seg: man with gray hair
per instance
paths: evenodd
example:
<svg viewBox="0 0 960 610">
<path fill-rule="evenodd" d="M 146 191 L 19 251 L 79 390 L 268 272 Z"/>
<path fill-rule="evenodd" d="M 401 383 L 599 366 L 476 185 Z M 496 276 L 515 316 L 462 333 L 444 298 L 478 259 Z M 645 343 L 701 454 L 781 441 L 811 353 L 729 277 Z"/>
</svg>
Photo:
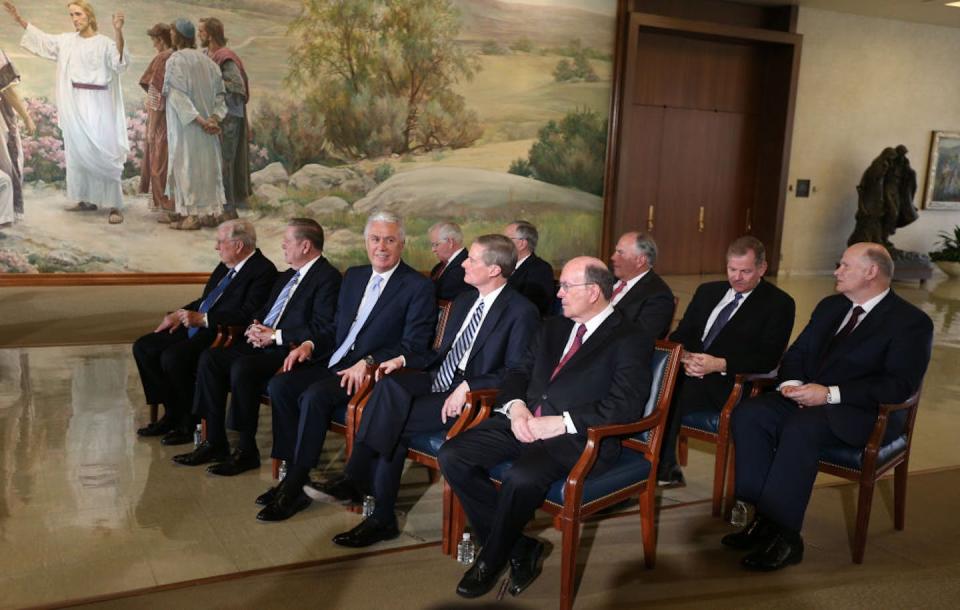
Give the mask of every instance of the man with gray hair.
<svg viewBox="0 0 960 610">
<path fill-rule="evenodd" d="M 442 472 L 463 505 L 482 550 L 457 587 L 457 594 L 471 598 L 483 595 L 493 587 L 502 571 L 509 565 L 509 593 L 519 595 L 539 575 L 545 544 L 521 533 L 554 482 L 565 478 L 579 459 L 587 441 L 587 430 L 596 426 L 627 423 L 641 419 L 651 388 L 654 339 L 609 304 L 615 279 L 599 259 L 578 256 L 567 263 L 561 272 L 558 296 L 562 299 L 563 315 L 545 319 L 519 365 L 508 370 L 496 401 L 497 412 L 485 421 L 445 442 L 440 449 L 439 460 Z M 619 442 L 602 443 L 594 475 L 610 467 L 619 456 Z M 488 470 L 506 461 L 512 461 L 498 490 L 490 480 Z"/>
<path fill-rule="evenodd" d="M 464 282 L 464 270 L 462 263 L 467 257 L 467 252 L 463 245 L 463 235 L 460 227 L 456 223 L 444 221 L 436 223 L 429 229 L 428 234 L 432 251 L 440 261 L 431 270 L 430 276 L 434 283 L 437 300 L 452 300 L 461 292 L 468 289 L 469 285 Z"/>
<path fill-rule="evenodd" d="M 655 338 L 665 338 L 671 325 L 675 307 L 674 296 L 670 288 L 653 269 L 657 256 L 657 246 L 652 236 L 635 231 L 623 234 L 618 241 L 611 259 L 612 270 L 618 281 L 614 288 L 612 304 L 620 310 L 630 319 L 647 330 Z"/>
<path fill-rule="evenodd" d="M 138 430 L 140 436 L 164 436 L 163 444 L 181 444 L 191 442 L 194 421 L 191 412 L 193 406 L 197 365 L 201 355 L 215 339 L 218 326 L 246 324 L 266 300 L 277 273 L 275 265 L 256 248 L 256 233 L 252 224 L 244 219 L 222 223 L 217 229 L 215 246 L 221 261 L 213 271 L 200 297 L 165 316 L 154 332 L 138 338 L 132 347 L 147 403 L 153 405 L 164 404 L 165 412 L 161 419 Z"/>
<path fill-rule="evenodd" d="M 733 411 L 732 426 L 736 460 L 735 497 L 755 505 L 757 518 L 742 531 L 722 538 L 725 546 L 752 552 L 741 560 L 745 568 L 762 571 L 775 570 L 801 561 L 804 549 L 800 532 L 818 469 L 818 461 L 825 447 L 851 447 L 863 450 L 874 428 L 880 403 L 893 404 L 904 402 L 919 389 L 931 356 L 933 325 L 928 315 L 890 290 L 894 262 L 881 244 L 863 242 L 849 246 L 834 271 L 837 294 L 823 298 L 814 310 L 808 324 L 782 358 L 777 390 L 746 401 Z M 894 411 L 888 420 L 883 445 L 902 435 L 906 411 Z"/>
<path fill-rule="evenodd" d="M 302 489 L 321 454 L 328 426 L 338 410 L 342 410 L 364 381 L 368 368 L 399 356 L 414 358 L 428 350 L 435 328 L 437 311 L 432 282 L 400 259 L 406 239 L 401 217 L 389 212 L 379 211 L 369 216 L 364 233 L 369 264 L 350 268 L 345 273 L 337 305 L 334 340 L 323 351 L 304 345 L 291 351 L 284 364 L 284 373 L 273 378 L 268 385 L 273 417 L 273 457 L 288 462 L 287 475 L 280 483 L 257 498 L 257 503 L 266 506 L 256 517 L 263 521 L 278 521 L 288 519 L 311 503 Z M 308 366 L 292 366 L 312 357 Z"/>
<path fill-rule="evenodd" d="M 549 315 L 553 309 L 556 299 L 554 271 L 549 263 L 537 256 L 535 252 L 539 241 L 539 234 L 537 228 L 526 220 L 517 220 L 505 227 L 504 234 L 514 242 L 518 252 L 518 260 L 517 267 L 509 279 L 510 285 L 533 302 L 543 317 Z"/>
<path fill-rule="evenodd" d="M 173 457 L 176 463 L 193 466 L 213 461 L 220 462 L 209 467 L 208 473 L 224 476 L 231 476 L 260 467 L 260 457 L 255 438 L 258 426 L 260 399 L 268 381 L 284 363 L 293 346 L 300 345 L 305 351 L 323 353 L 332 349 L 334 332 L 333 321 L 341 280 L 340 273 L 323 257 L 324 235 L 322 227 L 312 218 L 293 218 L 288 221 L 282 242 L 284 257 L 290 268 L 279 276 L 262 308 L 247 320 L 246 342 L 238 342 L 226 349 L 206 351 L 201 357 L 197 371 L 197 386 L 194 413 L 207 421 L 207 440 L 191 453 Z M 228 392 L 230 396 L 232 427 L 240 432 L 239 443 L 231 455 L 226 435 L 226 409 Z"/>
</svg>

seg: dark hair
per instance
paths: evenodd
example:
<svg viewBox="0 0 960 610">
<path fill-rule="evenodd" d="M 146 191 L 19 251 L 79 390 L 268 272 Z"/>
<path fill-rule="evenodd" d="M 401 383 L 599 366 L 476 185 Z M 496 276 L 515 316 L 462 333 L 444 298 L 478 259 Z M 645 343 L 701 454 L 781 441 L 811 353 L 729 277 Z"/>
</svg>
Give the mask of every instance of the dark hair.
<svg viewBox="0 0 960 610">
<path fill-rule="evenodd" d="M 196 48 L 195 38 L 189 38 L 180 33 L 175 27 L 171 26 L 171 46 L 178 50 L 187 48 L 194 49 Z"/>
<path fill-rule="evenodd" d="M 158 23 L 147 31 L 147 35 L 152 38 L 160 39 L 167 47 L 172 47 L 171 28 L 170 24 Z"/>
<path fill-rule="evenodd" d="M 296 240 L 309 240 L 316 250 L 322 251 L 324 246 L 324 232 L 322 226 L 314 220 L 309 218 L 292 218 L 287 221 L 287 226 L 295 229 L 293 235 Z"/>
<path fill-rule="evenodd" d="M 612 298 L 614 285 L 617 281 L 614 275 L 606 266 L 594 264 L 588 264 L 584 269 L 584 283 L 592 283 L 598 285 L 606 301 L 610 301 Z"/>
<path fill-rule="evenodd" d="M 496 265 L 500 267 L 500 275 L 506 279 L 510 277 L 515 269 L 518 255 L 515 245 L 511 239 L 501 234 L 487 234 L 478 237 L 474 242 L 484 248 L 483 260 L 486 265 Z"/>
<path fill-rule="evenodd" d="M 214 40 L 219 46 L 226 46 L 227 40 L 225 37 L 223 23 L 217 18 L 210 17 L 200 19 L 199 22 L 204 28 L 208 36 Z"/>
<path fill-rule="evenodd" d="M 742 236 L 733 241 L 727 249 L 727 258 L 735 256 L 743 256 L 752 251 L 755 257 L 755 263 L 757 266 L 762 265 L 765 261 L 765 248 L 762 242 L 753 236 Z"/>
<path fill-rule="evenodd" d="M 647 263 L 649 267 L 654 267 L 657 258 L 658 252 L 657 244 L 652 236 L 638 231 L 636 234 L 636 240 L 634 246 L 638 253 L 644 255 L 647 259 Z"/>
</svg>

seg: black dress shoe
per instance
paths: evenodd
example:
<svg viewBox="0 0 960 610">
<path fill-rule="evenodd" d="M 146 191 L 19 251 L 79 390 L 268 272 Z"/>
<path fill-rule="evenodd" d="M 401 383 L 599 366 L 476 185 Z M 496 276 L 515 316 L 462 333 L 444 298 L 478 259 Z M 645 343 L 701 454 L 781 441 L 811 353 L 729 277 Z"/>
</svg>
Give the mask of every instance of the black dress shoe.
<svg viewBox="0 0 960 610">
<path fill-rule="evenodd" d="M 393 539 L 399 536 L 399 530 L 396 523 L 382 524 L 372 517 L 368 517 L 355 527 L 348 531 L 337 535 L 331 540 L 337 545 L 354 548 L 366 547 L 381 541 Z"/>
<path fill-rule="evenodd" d="M 779 529 L 774 523 L 761 516 L 757 516 L 752 522 L 739 532 L 725 535 L 721 540 L 722 545 L 739 550 L 751 550 L 767 543 L 774 536 L 778 533 Z"/>
<path fill-rule="evenodd" d="M 246 450 L 236 449 L 228 459 L 220 463 L 209 466 L 206 470 L 212 474 L 222 476 L 234 476 L 250 470 L 258 469 L 261 464 L 261 460 L 259 452 L 255 450 Z"/>
<path fill-rule="evenodd" d="M 194 437 L 192 432 L 187 430 L 173 429 L 166 433 L 161 440 L 161 444 L 167 446 L 172 446 L 194 443 Z"/>
<path fill-rule="evenodd" d="M 326 503 L 346 505 L 363 503 L 363 493 L 357 487 L 353 481 L 345 477 L 341 477 L 335 480 L 324 482 L 310 482 L 303 486 L 303 492 L 312 499 Z"/>
<path fill-rule="evenodd" d="M 461 597 L 470 598 L 478 597 L 484 595 L 492 589 L 496 583 L 504 567 L 503 565 L 495 568 L 486 564 L 484 560 L 478 558 L 475 562 L 466 572 L 458 584 L 456 591 Z"/>
<path fill-rule="evenodd" d="M 261 510 L 256 517 L 260 521 L 271 522 L 282 521 L 288 519 L 305 508 L 310 505 L 311 501 L 302 491 L 297 490 L 293 493 L 288 493 L 285 489 L 280 489 L 276 494 L 274 501 Z"/>
<path fill-rule="evenodd" d="M 675 464 L 663 473 L 658 473 L 657 485 L 661 488 L 675 488 L 687 486 L 686 484 L 682 469 L 678 464 Z"/>
<path fill-rule="evenodd" d="M 175 426 L 169 419 L 161 418 L 161 419 L 138 429 L 137 431 L 137 435 L 143 437 L 149 437 L 162 436 L 174 430 Z"/>
<path fill-rule="evenodd" d="M 509 560 L 510 570 L 509 586 L 508 590 L 511 595 L 517 596 L 531 584 L 541 572 L 542 566 L 542 561 L 546 554 L 546 546 L 544 542 L 524 536 L 521 539 L 521 547 Z"/>
<path fill-rule="evenodd" d="M 270 488 L 265 492 L 257 497 L 255 501 L 256 504 L 262 506 L 266 506 L 272 503 L 276 496 L 279 486 L 279 484 Z"/>
<path fill-rule="evenodd" d="M 803 557 L 804 547 L 801 535 L 790 532 L 780 531 L 770 539 L 765 546 L 744 557 L 741 562 L 745 568 L 758 571 L 770 571 L 777 570 L 792 564 L 800 563 Z"/>
<path fill-rule="evenodd" d="M 182 465 L 191 466 L 196 466 L 212 462 L 216 462 L 226 460 L 229 456 L 229 451 L 228 447 L 220 447 L 211 445 L 208 441 L 204 441 L 193 451 L 189 453 L 176 455 L 172 458 L 174 462 Z"/>
</svg>

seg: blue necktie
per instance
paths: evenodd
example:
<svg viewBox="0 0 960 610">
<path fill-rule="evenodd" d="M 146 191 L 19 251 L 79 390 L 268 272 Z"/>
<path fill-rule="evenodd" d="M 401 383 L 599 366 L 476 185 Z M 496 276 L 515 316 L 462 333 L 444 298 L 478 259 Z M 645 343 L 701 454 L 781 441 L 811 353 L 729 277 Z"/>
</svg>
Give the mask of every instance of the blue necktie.
<svg viewBox="0 0 960 610">
<path fill-rule="evenodd" d="M 468 325 L 447 354 L 432 385 L 432 392 L 442 392 L 448 390 L 454 377 L 457 366 L 465 354 L 471 347 L 476 333 L 481 323 L 485 303 L 481 300 L 474 313 Z"/>
<path fill-rule="evenodd" d="M 290 296 L 300 277 L 299 269 L 291 278 L 284 287 L 272 306 L 263 322 L 264 326 L 274 328 Z"/>
<path fill-rule="evenodd" d="M 206 314 L 219 298 L 235 276 L 237 272 L 232 268 L 225 277 L 221 279 L 217 285 L 202 301 L 198 310 L 199 314 Z M 188 337 L 192 338 L 199 331 L 199 327 L 192 327 L 188 329 Z"/>
<path fill-rule="evenodd" d="M 743 296 L 742 293 L 736 292 L 733 301 L 730 302 L 721 309 L 703 342 L 703 349 L 707 350 L 727 323 L 737 307 L 740 300 Z"/>
<path fill-rule="evenodd" d="M 336 364 L 342 359 L 353 346 L 357 337 L 378 299 L 380 294 L 380 288 L 383 278 L 381 275 L 375 275 L 368 289 L 346 338 L 331 357 L 328 366 L 332 368 Z"/>
</svg>

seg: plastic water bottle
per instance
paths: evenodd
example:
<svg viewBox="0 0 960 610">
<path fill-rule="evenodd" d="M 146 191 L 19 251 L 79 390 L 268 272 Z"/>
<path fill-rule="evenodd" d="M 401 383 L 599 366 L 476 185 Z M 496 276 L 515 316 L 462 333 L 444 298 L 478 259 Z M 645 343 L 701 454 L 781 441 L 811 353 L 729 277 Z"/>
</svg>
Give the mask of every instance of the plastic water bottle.
<svg viewBox="0 0 960 610">
<path fill-rule="evenodd" d="M 282 460 L 279 467 L 278 472 L 278 479 L 281 481 L 286 477 L 288 469 L 287 460 Z"/>
<path fill-rule="evenodd" d="M 740 500 L 737 500 L 731 510 L 730 524 L 736 527 L 745 527 L 750 522 L 749 507 L 746 503 Z"/>
<path fill-rule="evenodd" d="M 197 448 L 201 445 L 202 441 L 202 424 L 197 424 L 196 428 L 194 432 L 193 439 L 194 447 Z"/>
<path fill-rule="evenodd" d="M 375 508 L 375 498 L 369 495 L 365 495 L 363 500 L 362 509 L 362 516 L 365 518 L 372 516 L 374 512 Z"/>
<path fill-rule="evenodd" d="M 475 554 L 475 547 L 469 533 L 464 533 L 462 539 L 458 544 L 457 551 L 457 561 L 462 564 L 469 565 L 474 562 Z"/>
</svg>

